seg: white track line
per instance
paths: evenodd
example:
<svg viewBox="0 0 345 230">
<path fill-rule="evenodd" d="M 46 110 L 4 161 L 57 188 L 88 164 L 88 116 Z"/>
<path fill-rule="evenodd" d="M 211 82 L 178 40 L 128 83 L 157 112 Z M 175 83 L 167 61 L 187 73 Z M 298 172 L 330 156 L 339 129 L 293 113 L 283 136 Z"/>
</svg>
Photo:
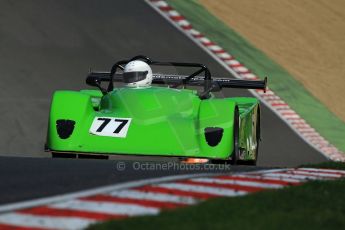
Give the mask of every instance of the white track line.
<svg viewBox="0 0 345 230">
<path fill-rule="evenodd" d="M 44 198 L 21 202 L 4 205 L 0 205 L 0 213 L 1 213 L 27 208 L 43 205 L 52 204 L 52 203 L 61 202 L 82 197 L 92 196 L 94 195 L 108 193 L 115 191 L 137 187 L 138 187 L 150 184 L 155 184 L 165 182 L 181 180 L 188 179 L 196 177 L 209 177 L 213 176 L 224 175 L 224 173 L 200 173 L 202 174 L 197 174 L 177 175 L 157 178 L 149 179 L 137 180 L 137 181 L 121 183 L 113 185 L 100 187 L 93 189 L 85 190 L 78 192 Z M 265 169 L 261 170 L 246 172 L 235 172 L 231 175 L 238 175 L 236 174 L 247 175 L 261 173 L 278 172 L 285 171 L 286 169 Z"/>
<path fill-rule="evenodd" d="M 156 187 L 172 189 L 183 191 L 195 192 L 205 194 L 207 194 L 219 196 L 225 196 L 230 197 L 243 195 L 247 194 L 247 192 L 229 189 L 212 187 L 211 185 L 209 186 L 191 185 L 175 182 L 177 183 L 162 183 L 157 185 L 153 185 Z"/>
<path fill-rule="evenodd" d="M 113 196 L 121 198 L 127 198 L 143 200 L 147 200 L 164 202 L 168 202 L 180 204 L 186 204 L 190 205 L 195 204 L 199 201 L 198 200 L 192 197 L 175 195 L 171 194 L 167 194 L 155 192 L 148 192 L 132 190 L 123 190 L 119 191 L 111 192 L 110 195 Z"/>
<path fill-rule="evenodd" d="M 317 180 L 322 179 L 321 177 L 311 176 L 298 175 L 286 173 L 268 173 L 270 174 L 265 174 L 265 176 L 270 177 L 275 177 L 281 179 L 292 179 L 299 180 L 299 182 L 304 182 L 308 180 Z"/>
<path fill-rule="evenodd" d="M 303 175 L 308 176 L 323 177 L 329 179 L 334 178 L 332 179 L 340 178 L 343 176 L 339 174 L 322 173 L 318 172 L 311 172 L 300 170 L 295 170 L 293 171 L 287 171 L 287 173 L 290 173 L 294 175 Z"/>
<path fill-rule="evenodd" d="M 63 209 L 83 211 L 87 211 L 100 213 L 113 214 L 126 215 L 130 216 L 143 215 L 153 215 L 158 214 L 160 210 L 158 208 L 148 207 L 143 206 L 134 204 L 127 204 L 112 202 L 105 202 L 77 200 L 72 200 L 63 202 L 47 206 L 51 208 Z"/>
<path fill-rule="evenodd" d="M 299 170 L 301 170 L 315 172 L 329 173 L 333 174 L 331 173 L 336 174 L 340 174 L 345 176 L 345 172 L 344 170 L 340 170 L 326 169 L 309 168 L 308 168 L 299 168 Z"/>
<path fill-rule="evenodd" d="M 264 179 L 273 180 L 282 181 L 288 183 L 300 183 L 300 180 L 289 178 L 285 178 L 271 177 L 267 175 L 270 173 L 265 173 L 267 174 L 259 175 L 250 175 L 246 176 L 238 175 L 238 177 L 246 178 L 261 179 L 266 180 Z"/>
<path fill-rule="evenodd" d="M 19 209 L 29 208 L 41 205 L 45 205 L 69 200 L 77 198 L 90 196 L 99 194 L 108 193 L 119 190 L 132 188 L 134 187 L 138 187 L 150 184 L 154 184 L 164 182 L 180 180 L 187 179 L 195 177 L 199 177 L 212 176 L 220 175 L 219 173 L 213 174 L 204 173 L 202 174 L 196 174 L 178 175 L 156 178 L 150 179 L 146 179 L 130 182 L 120 183 L 115 185 L 99 187 L 94 189 L 85 190 L 80 192 L 66 194 L 64 195 L 59 195 L 46 198 L 37 199 L 30 201 L 26 201 L 4 205 L 0 205 L 0 213 L 12 211 Z"/>
<path fill-rule="evenodd" d="M 227 184 L 240 185 L 252 187 L 261 188 L 268 188 L 266 189 L 273 188 L 282 188 L 285 186 L 281 185 L 264 182 L 258 182 L 244 181 L 233 179 L 225 179 L 207 178 L 194 178 L 196 179 L 191 179 L 191 181 L 208 183 L 213 184 L 211 183 L 222 184 Z"/>
<path fill-rule="evenodd" d="M 16 225 L 17 227 L 38 228 L 55 229 L 74 230 L 83 229 L 92 224 L 96 222 L 96 221 L 83 218 L 59 217 L 38 216 L 34 215 L 14 213 L 9 213 L 7 214 L 0 215 L 0 224 L 14 225 L 14 230 Z"/>
<path fill-rule="evenodd" d="M 226 196 L 231 197 L 244 195 L 249 193 L 239 189 L 220 188 L 218 184 L 235 184 L 260 188 L 281 188 L 285 185 L 279 185 L 265 181 L 241 181 L 237 178 L 246 179 L 254 178 L 261 179 L 267 179 L 288 182 L 304 182 L 308 180 L 327 179 L 332 178 L 345 177 L 345 171 L 316 169 L 302 168 L 304 169 L 277 169 L 263 170 L 241 173 L 241 172 L 230 175 L 236 178 L 226 179 L 217 177 L 229 175 L 227 174 L 205 174 L 174 176 L 162 178 L 144 180 L 120 184 L 115 186 L 108 186 L 62 196 L 58 199 L 54 197 L 31 202 L 30 205 L 37 206 L 43 205 L 49 208 L 76 211 L 92 212 L 102 214 L 122 215 L 126 216 L 149 215 L 156 215 L 162 209 L 143 204 L 130 204 L 113 201 L 97 201 L 78 199 L 79 198 L 101 194 L 105 194 L 116 197 L 137 199 L 138 201 L 142 200 L 166 202 L 191 205 L 198 203 L 199 201 L 191 196 L 175 195 L 173 190 L 220 196 Z M 83 229 L 97 221 L 91 217 L 80 218 L 68 216 L 60 217 L 52 215 L 34 215 L 17 212 L 0 214 L 0 224 L 20 227 L 50 229 Z M 172 194 L 135 190 L 145 185 L 149 185 L 154 187 L 172 189 Z M 24 202 L 20 204 L 5 206 L 5 210 L 9 208 L 28 208 L 28 202 Z M 208 183 L 210 185 L 202 185 L 183 183 L 187 180 Z"/>
</svg>

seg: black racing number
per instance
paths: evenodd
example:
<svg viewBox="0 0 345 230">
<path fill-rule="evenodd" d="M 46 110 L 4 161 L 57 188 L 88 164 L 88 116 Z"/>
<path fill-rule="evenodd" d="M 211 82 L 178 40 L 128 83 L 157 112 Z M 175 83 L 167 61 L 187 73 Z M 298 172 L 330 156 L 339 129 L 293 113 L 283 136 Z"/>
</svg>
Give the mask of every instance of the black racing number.
<svg viewBox="0 0 345 230">
<path fill-rule="evenodd" d="M 100 127 L 95 131 L 97 132 L 102 132 L 104 128 L 108 125 L 111 120 L 110 118 L 99 118 L 96 120 L 102 121 L 103 121 L 103 122 Z"/>
<path fill-rule="evenodd" d="M 113 133 L 117 134 L 120 133 L 123 128 L 128 122 L 128 120 L 124 119 L 115 119 L 115 122 L 120 122 L 120 124 L 115 130 Z"/>
<path fill-rule="evenodd" d="M 100 133 L 104 132 L 106 127 L 108 126 L 107 131 L 108 133 L 109 129 L 114 130 L 113 133 L 113 134 L 118 135 L 128 124 L 130 120 L 129 119 L 125 119 L 109 118 L 99 117 L 101 118 L 97 118 L 97 121 L 101 121 L 101 123 L 95 132 Z"/>
</svg>

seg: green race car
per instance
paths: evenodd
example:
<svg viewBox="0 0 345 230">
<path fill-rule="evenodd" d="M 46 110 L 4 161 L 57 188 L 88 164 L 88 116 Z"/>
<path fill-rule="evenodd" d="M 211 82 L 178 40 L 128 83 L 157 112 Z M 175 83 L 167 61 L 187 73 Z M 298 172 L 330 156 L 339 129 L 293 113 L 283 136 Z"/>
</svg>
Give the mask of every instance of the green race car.
<svg viewBox="0 0 345 230">
<path fill-rule="evenodd" d="M 194 63 L 156 62 L 144 56 L 137 56 L 129 60 L 119 61 L 113 65 L 110 72 L 90 72 L 86 80 L 87 84 L 100 88 L 96 90 L 66 91 L 56 91 L 53 96 L 50 113 L 46 146 L 46 150 L 51 152 L 54 157 L 85 157 L 106 158 L 110 155 L 132 155 L 165 156 L 184 158 L 202 158 L 220 161 L 230 161 L 234 164 L 242 163 L 255 164 L 257 160 L 260 136 L 260 107 L 258 99 L 249 97 L 216 98 L 212 92 L 220 91 L 224 87 L 229 88 L 266 89 L 267 79 L 260 81 L 253 81 L 224 78 L 212 78 L 210 72 L 205 65 Z M 196 71 L 189 75 L 152 74 L 151 67 L 159 66 L 187 67 Z M 139 63 L 147 71 L 133 71 L 132 63 Z M 114 88 L 114 82 L 123 82 L 127 85 Z M 189 85 L 194 89 L 184 89 Z"/>
</svg>

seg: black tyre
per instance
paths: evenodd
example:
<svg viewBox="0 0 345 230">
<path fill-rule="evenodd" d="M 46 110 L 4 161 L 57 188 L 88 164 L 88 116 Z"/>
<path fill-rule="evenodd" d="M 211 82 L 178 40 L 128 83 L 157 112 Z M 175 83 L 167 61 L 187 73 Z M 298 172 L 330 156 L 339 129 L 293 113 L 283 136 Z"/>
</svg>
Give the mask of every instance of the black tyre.
<svg viewBox="0 0 345 230">
<path fill-rule="evenodd" d="M 256 130 L 256 144 L 257 144 L 255 152 L 255 160 L 250 160 L 245 163 L 248 165 L 254 165 L 254 167 L 257 163 L 258 156 L 259 152 L 259 144 L 261 139 L 260 134 L 261 136 L 260 129 L 260 109 L 259 107 L 257 113 Z"/>
</svg>

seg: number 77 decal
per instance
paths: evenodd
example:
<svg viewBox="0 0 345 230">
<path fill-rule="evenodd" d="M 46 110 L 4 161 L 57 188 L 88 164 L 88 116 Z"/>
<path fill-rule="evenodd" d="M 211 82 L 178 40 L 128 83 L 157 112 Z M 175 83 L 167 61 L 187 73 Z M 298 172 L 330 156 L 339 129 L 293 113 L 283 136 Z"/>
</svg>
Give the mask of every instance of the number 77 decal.
<svg viewBox="0 0 345 230">
<path fill-rule="evenodd" d="M 128 129 L 130 125 L 131 119 L 132 118 L 124 118 L 104 117 L 95 117 L 89 131 L 92 134 L 102 136 L 118 137 L 125 138 L 127 135 Z"/>
</svg>

